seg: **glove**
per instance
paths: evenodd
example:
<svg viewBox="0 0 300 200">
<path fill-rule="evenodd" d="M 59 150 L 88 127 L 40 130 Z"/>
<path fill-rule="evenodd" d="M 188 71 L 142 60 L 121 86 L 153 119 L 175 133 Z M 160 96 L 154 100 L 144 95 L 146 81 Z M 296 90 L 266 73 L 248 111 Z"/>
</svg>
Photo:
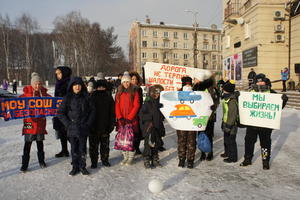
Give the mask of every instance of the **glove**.
<svg viewBox="0 0 300 200">
<path fill-rule="evenodd" d="M 158 108 L 163 108 L 165 106 L 163 104 L 159 103 L 158 106 Z"/>
<path fill-rule="evenodd" d="M 227 123 L 222 123 L 222 130 L 227 133 L 230 133 L 232 128 L 234 127 L 231 125 L 225 124 Z"/>
<path fill-rule="evenodd" d="M 210 106 L 210 109 L 213 111 L 217 110 L 216 109 L 216 107 L 217 106 L 214 105 Z"/>
</svg>

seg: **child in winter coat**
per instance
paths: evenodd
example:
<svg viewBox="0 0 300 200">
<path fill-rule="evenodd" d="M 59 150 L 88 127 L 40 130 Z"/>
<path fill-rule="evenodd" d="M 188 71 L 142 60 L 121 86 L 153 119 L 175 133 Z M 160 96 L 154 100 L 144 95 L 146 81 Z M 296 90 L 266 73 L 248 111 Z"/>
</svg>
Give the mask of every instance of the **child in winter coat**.
<svg viewBox="0 0 300 200">
<path fill-rule="evenodd" d="M 88 175 L 89 173 L 86 168 L 86 148 L 87 138 L 89 134 L 90 129 L 93 123 L 95 110 L 94 107 L 89 100 L 89 97 L 84 83 L 80 77 L 74 77 L 69 83 L 67 95 L 63 99 L 62 103 L 59 108 L 58 113 L 58 117 L 67 129 L 68 139 L 71 144 L 71 148 L 72 162 L 73 167 L 69 174 L 69 175 L 74 176 L 80 172 L 84 175 Z"/>
<path fill-rule="evenodd" d="M 55 97 L 63 97 L 65 96 L 67 92 L 67 88 L 69 83 L 71 74 L 72 72 L 70 68 L 66 66 L 60 66 L 56 68 L 55 72 L 56 76 L 55 93 Z M 53 127 L 55 130 L 57 138 L 60 139 L 61 147 L 61 151 L 55 155 L 56 158 L 63 157 L 69 157 L 69 154 L 67 140 L 67 131 L 63 124 L 61 123 L 57 117 L 53 117 Z"/>
<path fill-rule="evenodd" d="M 196 141 L 197 131 L 191 131 L 177 130 L 178 144 L 178 152 L 179 162 L 178 167 L 184 167 L 186 159 L 187 159 L 187 167 L 189 168 L 193 168 L 196 149 Z M 182 88 L 186 91 L 192 91 L 192 87 L 190 87 L 192 84 L 192 78 L 190 77 L 182 77 Z"/>
<path fill-rule="evenodd" d="M 221 103 L 222 103 L 223 110 L 222 129 L 224 133 L 224 146 L 225 152 L 220 156 L 226 158 L 222 161 L 229 163 L 237 162 L 238 155 L 237 150 L 236 136 L 237 132 L 237 125 L 238 109 L 238 105 L 235 93 L 234 94 L 235 89 L 235 86 L 234 81 L 227 81 L 223 86 L 223 90 L 224 94 L 223 94 Z"/>
<path fill-rule="evenodd" d="M 96 82 L 96 89 L 93 93 L 91 97 L 92 104 L 96 105 L 95 106 L 95 120 L 90 132 L 89 139 L 89 152 L 91 160 L 91 168 L 97 168 L 98 163 L 99 147 L 100 143 L 100 150 L 101 160 L 103 165 L 108 167 L 110 166 L 109 159 L 109 150 L 110 134 L 113 130 L 115 125 L 115 103 L 111 95 L 111 92 L 106 90 L 107 86 L 107 82 L 104 78 Z"/>
<path fill-rule="evenodd" d="M 142 107 L 139 113 L 140 118 L 140 122 L 144 139 L 144 150 L 143 154 L 144 158 L 144 164 L 145 168 L 153 168 L 161 165 L 159 162 L 159 158 L 158 151 L 161 146 L 161 138 L 164 133 L 164 127 L 163 122 L 164 118 L 162 114 L 159 109 L 163 106 L 159 102 L 159 97 L 160 93 L 164 88 L 160 85 L 154 85 L 149 88 L 149 98 L 145 102 Z"/>
<path fill-rule="evenodd" d="M 115 100 L 116 101 L 115 106 L 115 110 L 117 121 L 117 125 L 120 126 L 124 126 L 127 124 L 132 124 L 134 134 L 139 131 L 138 128 L 138 113 L 140 105 L 138 92 L 135 90 L 134 86 L 131 85 L 131 78 L 128 72 L 125 72 L 121 80 L 121 84 L 118 89 Z M 123 151 L 123 160 L 120 165 L 130 165 L 132 164 L 135 152 L 127 151 Z"/>
<path fill-rule="evenodd" d="M 33 141 L 36 141 L 37 145 L 38 153 L 37 152 L 38 158 L 38 160 L 41 168 L 45 168 L 46 166 L 44 159 L 45 158 L 43 142 L 44 138 L 44 135 L 47 134 L 46 127 L 46 118 L 44 117 L 41 117 L 37 118 L 27 118 L 23 120 L 24 124 L 22 134 L 24 137 L 25 142 L 24 147 L 22 159 L 22 166 L 20 170 L 22 172 L 26 172 L 27 170 L 30 158 L 30 152 L 31 146 Z M 40 77 L 37 73 L 33 72 L 32 74 L 31 81 L 31 85 L 27 86 L 24 87 L 23 91 L 24 93 L 19 97 L 51 97 L 49 96 L 51 95 L 47 94 L 47 89 L 42 86 L 42 81 Z"/>
<path fill-rule="evenodd" d="M 261 152 L 261 153 L 263 168 L 265 170 L 269 170 L 270 166 L 269 167 L 269 163 L 271 152 L 271 137 L 272 129 L 268 128 L 252 126 L 247 126 L 246 130 L 245 141 L 245 150 L 244 161 L 239 165 L 242 166 L 247 166 L 252 164 L 252 160 L 254 152 L 255 144 L 258 136 L 260 140 Z M 276 93 L 275 91 L 271 89 L 271 84 L 270 79 L 266 78 L 265 74 L 257 74 L 254 80 L 254 84 L 250 90 L 252 92 L 272 93 Z M 282 96 L 283 103 L 283 107 L 285 106 L 288 100 L 288 98 L 284 93 Z"/>
</svg>

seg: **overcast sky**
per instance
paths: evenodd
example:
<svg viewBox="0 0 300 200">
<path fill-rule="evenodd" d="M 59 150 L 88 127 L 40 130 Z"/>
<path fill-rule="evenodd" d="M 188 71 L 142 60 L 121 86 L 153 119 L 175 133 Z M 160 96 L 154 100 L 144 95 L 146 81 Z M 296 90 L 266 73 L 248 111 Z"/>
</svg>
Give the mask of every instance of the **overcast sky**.
<svg viewBox="0 0 300 200">
<path fill-rule="evenodd" d="M 56 17 L 65 15 L 72 11 L 80 11 L 83 17 L 88 18 L 92 22 L 99 22 L 103 29 L 111 26 L 115 27 L 115 34 L 119 35 L 118 43 L 127 54 L 128 52 L 128 33 L 131 23 L 136 20 L 144 22 L 146 14 L 151 18 L 151 22 L 156 23 L 163 21 L 167 24 L 192 25 L 194 19 L 192 14 L 183 11 L 187 9 L 198 11 L 197 22 L 202 26 L 210 27 L 211 24 L 217 24 L 220 28 L 222 17 L 222 0 L 0 0 L 0 14 L 4 15 L 8 14 L 13 21 L 23 13 L 28 13 L 38 21 L 40 26 L 43 31 L 51 31 L 53 28 L 53 22 Z"/>
</svg>

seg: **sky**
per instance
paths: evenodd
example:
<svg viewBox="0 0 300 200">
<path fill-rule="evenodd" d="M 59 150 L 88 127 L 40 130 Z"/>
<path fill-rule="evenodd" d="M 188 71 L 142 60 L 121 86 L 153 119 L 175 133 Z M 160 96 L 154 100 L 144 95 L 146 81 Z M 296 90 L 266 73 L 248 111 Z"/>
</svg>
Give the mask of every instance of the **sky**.
<svg viewBox="0 0 300 200">
<path fill-rule="evenodd" d="M 53 23 L 54 19 L 58 16 L 64 16 L 72 11 L 80 11 L 83 17 L 88 18 L 91 23 L 97 22 L 105 29 L 113 26 L 118 37 L 118 43 L 123 49 L 126 55 L 128 54 L 128 42 L 129 44 L 128 34 L 131 23 L 137 20 L 145 23 L 146 15 L 148 15 L 153 23 L 158 23 L 162 20 L 166 24 L 192 25 L 194 21 L 194 17 L 192 13 L 185 12 L 185 10 L 191 10 L 199 13 L 197 16 L 197 21 L 200 26 L 208 27 L 212 24 L 217 24 L 220 28 L 222 21 L 222 0 L 0 0 L 0 14 L 4 15 L 8 14 L 13 21 L 24 13 L 28 13 L 39 22 L 40 29 L 44 32 L 49 32 L 54 28 Z"/>
</svg>

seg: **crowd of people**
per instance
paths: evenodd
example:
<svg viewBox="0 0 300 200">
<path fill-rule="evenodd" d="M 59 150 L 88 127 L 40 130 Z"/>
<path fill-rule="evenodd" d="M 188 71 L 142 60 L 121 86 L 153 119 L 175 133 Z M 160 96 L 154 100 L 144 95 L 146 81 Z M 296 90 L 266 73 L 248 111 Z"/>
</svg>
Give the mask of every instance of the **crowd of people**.
<svg viewBox="0 0 300 200">
<path fill-rule="evenodd" d="M 89 156 L 91 160 L 91 168 L 97 168 L 99 164 L 99 157 L 103 166 L 110 167 L 109 154 L 110 133 L 116 128 L 119 135 L 125 131 L 129 134 L 133 134 L 133 138 L 126 141 L 128 146 L 122 150 L 123 159 L 120 165 L 133 165 L 135 156 L 142 154 L 145 168 L 153 168 L 162 166 L 159 160 L 159 152 L 165 150 L 163 139 L 165 135 L 164 118 L 160 110 L 164 105 L 159 102 L 161 92 L 164 88 L 160 85 L 149 86 L 147 98 L 143 99 L 142 80 L 138 73 L 134 72 L 120 74 L 119 79 L 113 84 L 105 79 L 103 73 L 99 72 L 96 78 L 92 78 L 85 83 L 81 77 L 72 77 L 72 72 L 69 67 L 64 66 L 55 68 L 56 81 L 54 97 L 64 97 L 57 114 L 53 119 L 53 127 L 61 145 L 61 150 L 54 157 L 69 157 L 68 141 L 71 147 L 72 169 L 68 174 L 73 176 L 81 172 L 84 176 L 90 174 L 86 167 L 87 151 L 87 142 L 89 146 Z M 200 91 L 209 93 L 213 100 L 212 112 L 204 132 L 176 130 L 178 139 L 178 167 L 194 168 L 194 164 L 196 148 L 196 142 L 198 134 L 204 133 L 209 139 L 211 146 L 211 153 L 201 152 L 200 160 L 212 161 L 214 157 L 213 150 L 214 127 L 216 120 L 216 110 L 221 103 L 223 111 L 222 128 L 224 135 L 224 151 L 221 155 L 226 163 L 235 163 L 238 159 L 236 136 L 238 128 L 238 100 L 239 92 L 235 90 L 235 83 L 230 79 L 217 85 L 213 74 L 200 71 L 192 77 L 182 76 L 182 91 Z M 40 168 L 46 167 L 43 144 L 44 137 L 46 133 L 46 118 L 26 118 L 24 122 L 22 133 L 25 140 L 22 161 L 21 172 L 27 172 L 30 156 L 30 148 L 33 141 L 37 143 L 37 152 Z M 272 129 L 252 126 L 246 126 L 244 161 L 239 166 L 246 166 L 251 165 L 255 143 L 258 136 L 260 140 L 263 169 L 270 169 L 269 163 L 271 152 L 271 135 Z M 37 73 L 33 73 L 31 79 L 31 85 L 24 87 L 22 97 L 45 97 L 50 96 L 47 92 L 40 77 Z M 249 91 L 267 93 L 275 93 L 271 88 L 271 81 L 263 74 L 254 75 Z M 287 96 L 282 94 L 283 106 L 287 101 Z M 140 145 L 144 139 L 144 147 L 142 152 Z M 116 91 L 115 98 L 113 98 L 114 89 Z"/>
</svg>

